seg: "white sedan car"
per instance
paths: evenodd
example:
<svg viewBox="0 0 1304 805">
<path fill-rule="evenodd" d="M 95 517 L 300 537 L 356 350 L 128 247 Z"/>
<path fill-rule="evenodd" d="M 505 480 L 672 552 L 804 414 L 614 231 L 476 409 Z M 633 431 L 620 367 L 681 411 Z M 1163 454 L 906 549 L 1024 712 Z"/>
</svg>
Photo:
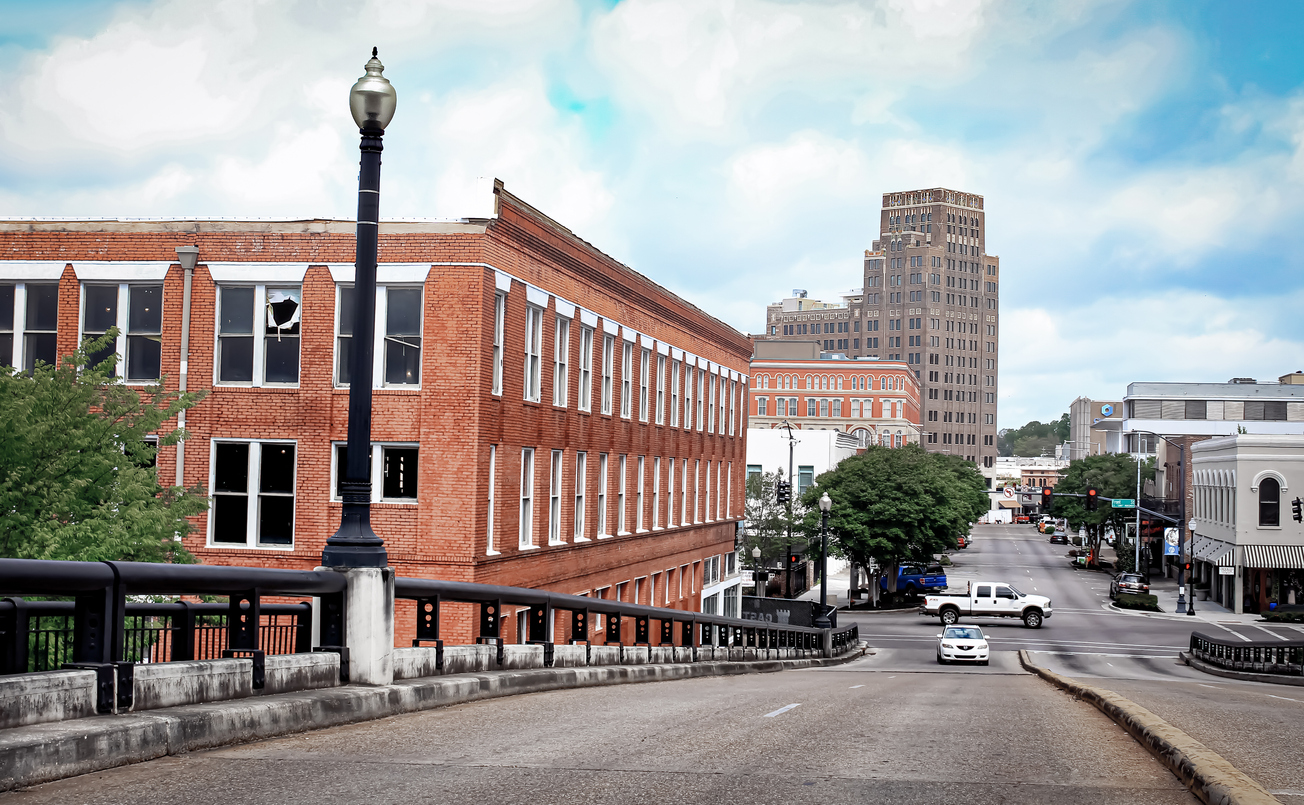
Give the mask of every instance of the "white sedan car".
<svg viewBox="0 0 1304 805">
<path fill-rule="evenodd" d="M 981 665 L 989 665 L 989 647 L 984 634 L 980 627 L 965 625 L 947 626 L 938 636 L 937 663 L 944 664 L 955 661 L 975 662 Z"/>
</svg>

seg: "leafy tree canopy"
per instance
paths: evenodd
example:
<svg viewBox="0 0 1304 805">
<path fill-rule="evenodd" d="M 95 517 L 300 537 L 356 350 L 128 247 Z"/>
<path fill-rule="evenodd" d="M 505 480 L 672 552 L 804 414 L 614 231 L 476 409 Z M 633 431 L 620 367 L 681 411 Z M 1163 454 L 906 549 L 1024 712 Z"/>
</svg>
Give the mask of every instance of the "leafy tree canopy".
<svg viewBox="0 0 1304 805">
<path fill-rule="evenodd" d="M 1135 498 L 1137 483 L 1137 461 L 1127 454 L 1103 454 L 1072 461 L 1053 490 L 1057 493 L 1085 494 L 1088 487 L 1096 487 L 1101 498 Z M 1055 496 L 1052 501 L 1051 512 L 1054 516 L 1067 518 L 1072 531 L 1085 527 L 1098 532 L 1104 526 L 1112 527 L 1117 535 L 1123 534 L 1124 524 L 1134 521 L 1135 515 L 1133 509 L 1114 509 L 1108 502 L 1100 501 L 1095 512 L 1086 511 L 1085 498 Z M 1150 458 L 1141 463 L 1141 484 L 1154 477 L 1154 459 Z"/>
<path fill-rule="evenodd" d="M 1002 429 L 998 435 L 998 455 L 1005 456 L 1036 457 L 1046 455 L 1052 455 L 1056 446 L 1069 439 L 1069 416 L 1066 412 L 1057 420 L 1045 424 L 1035 420 L 1017 429 Z"/>
<path fill-rule="evenodd" d="M 813 538 L 818 537 L 820 518 L 818 499 L 827 491 L 833 503 L 829 518 L 831 550 L 860 564 L 887 567 L 904 560 L 931 558 L 933 554 L 956 547 L 956 539 L 990 507 L 984 478 L 974 465 L 959 457 L 928 452 L 914 443 L 900 448 L 871 446 L 862 454 L 843 460 L 836 468 L 817 477 L 816 483 L 801 498 L 808 510 L 801 526 Z"/>
<path fill-rule="evenodd" d="M 781 563 L 786 560 L 785 552 L 789 543 L 788 534 L 788 508 L 777 503 L 775 491 L 775 484 L 784 478 L 782 471 L 749 475 L 746 484 L 746 511 L 747 531 L 742 548 L 742 558 L 745 565 L 750 566 L 753 561 L 752 552 L 753 547 L 760 547 L 762 552 L 762 562 L 766 564 Z M 794 527 L 791 544 L 797 549 L 804 549 L 807 537 L 797 523 L 805 513 L 805 508 L 799 500 L 793 500 Z"/>
<path fill-rule="evenodd" d="M 21 558 L 193 562 L 179 540 L 190 528 L 185 518 L 205 511 L 209 502 L 202 488 L 161 487 L 154 464 L 156 448 L 144 439 L 156 435 L 159 445 L 172 445 L 186 437 L 182 430 L 160 431 L 165 422 L 199 402 L 203 393 L 164 392 L 162 386 L 128 387 L 112 376 L 117 357 L 112 356 L 94 367 L 83 368 L 89 354 L 113 345 L 117 328 L 53 366 L 40 363 L 32 374 L 8 369 L 0 371 L 0 532 L 0 556 Z"/>
</svg>

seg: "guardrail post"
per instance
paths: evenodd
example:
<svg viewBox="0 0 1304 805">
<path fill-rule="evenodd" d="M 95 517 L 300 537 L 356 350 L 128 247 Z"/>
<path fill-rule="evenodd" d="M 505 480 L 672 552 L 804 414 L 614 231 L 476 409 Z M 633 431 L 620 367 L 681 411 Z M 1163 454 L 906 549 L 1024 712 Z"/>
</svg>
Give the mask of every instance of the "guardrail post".
<svg viewBox="0 0 1304 805">
<path fill-rule="evenodd" d="M 673 645 L 674 640 L 673 629 L 674 621 L 670 618 L 662 618 L 660 622 L 661 631 L 658 645 L 662 646 Z"/>
<path fill-rule="evenodd" d="M 504 660 L 505 651 L 503 638 L 501 637 L 502 605 L 500 600 L 481 602 L 479 633 L 476 639 L 476 643 L 488 643 L 496 645 L 497 651 L 497 662 L 500 666 Z"/>
<path fill-rule="evenodd" d="M 107 663 L 113 660 L 113 636 L 121 632 L 121 619 L 123 615 L 115 606 L 116 592 L 113 586 L 76 596 L 74 610 L 73 663 Z"/>
<path fill-rule="evenodd" d="M 27 672 L 28 660 L 28 640 L 29 622 L 27 610 L 27 602 L 21 598 L 5 598 L 0 603 L 0 674 L 14 674 Z"/>
<path fill-rule="evenodd" d="M 182 601 L 177 603 L 181 610 L 172 616 L 172 628 L 173 634 L 170 660 L 175 661 L 189 661 L 195 659 L 195 639 L 197 612 L 190 602 Z"/>
<path fill-rule="evenodd" d="M 635 618 L 635 645 L 650 645 L 650 620 L 648 616 L 644 615 L 637 615 Z"/>
<path fill-rule="evenodd" d="M 229 604 L 227 622 L 227 649 L 254 650 L 259 649 L 258 642 L 260 619 L 260 603 L 258 590 L 239 591 L 229 594 Z"/>
<path fill-rule="evenodd" d="M 569 642 L 572 644 L 579 642 L 589 643 L 589 610 L 585 608 L 578 608 L 571 611 L 571 628 Z"/>
<path fill-rule="evenodd" d="M 553 615 L 551 606 L 545 603 L 540 605 L 531 605 L 528 614 L 528 643 L 542 645 L 544 653 L 544 667 L 552 667 L 554 660 L 554 644 L 549 638 L 549 628 L 552 623 Z"/>
<path fill-rule="evenodd" d="M 606 615 L 605 634 L 605 643 L 612 644 L 622 645 L 621 626 L 621 616 L 618 612 Z"/>
<path fill-rule="evenodd" d="M 305 602 L 299 605 L 300 610 L 296 615 L 296 621 L 294 649 L 295 653 L 310 653 L 312 648 L 313 620 L 314 611 L 311 603 Z"/>
</svg>

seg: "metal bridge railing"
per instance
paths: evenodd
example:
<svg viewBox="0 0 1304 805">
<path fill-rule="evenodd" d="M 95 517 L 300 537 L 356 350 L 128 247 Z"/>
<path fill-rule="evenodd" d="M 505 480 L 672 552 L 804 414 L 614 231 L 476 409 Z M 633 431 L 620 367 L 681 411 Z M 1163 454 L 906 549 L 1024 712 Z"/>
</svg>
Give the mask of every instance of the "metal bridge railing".
<svg viewBox="0 0 1304 805">
<path fill-rule="evenodd" d="M 1299 676 L 1304 675 L 1304 641 L 1233 641 L 1193 631 L 1190 641 L 1190 654 L 1208 664 L 1225 669 L 1249 672 Z"/>
</svg>

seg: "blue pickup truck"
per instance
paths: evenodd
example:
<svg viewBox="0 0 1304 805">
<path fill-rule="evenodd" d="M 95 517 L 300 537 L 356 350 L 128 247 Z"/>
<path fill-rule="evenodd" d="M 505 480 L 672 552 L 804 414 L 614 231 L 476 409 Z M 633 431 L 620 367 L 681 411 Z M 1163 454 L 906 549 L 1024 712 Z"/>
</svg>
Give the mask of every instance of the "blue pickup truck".
<svg viewBox="0 0 1304 805">
<path fill-rule="evenodd" d="M 898 567 L 897 592 L 909 596 L 913 596 L 938 592 L 946 589 L 948 585 L 944 570 L 940 564 L 904 563 Z M 880 586 L 885 593 L 888 589 L 886 577 L 880 579 Z"/>
</svg>

